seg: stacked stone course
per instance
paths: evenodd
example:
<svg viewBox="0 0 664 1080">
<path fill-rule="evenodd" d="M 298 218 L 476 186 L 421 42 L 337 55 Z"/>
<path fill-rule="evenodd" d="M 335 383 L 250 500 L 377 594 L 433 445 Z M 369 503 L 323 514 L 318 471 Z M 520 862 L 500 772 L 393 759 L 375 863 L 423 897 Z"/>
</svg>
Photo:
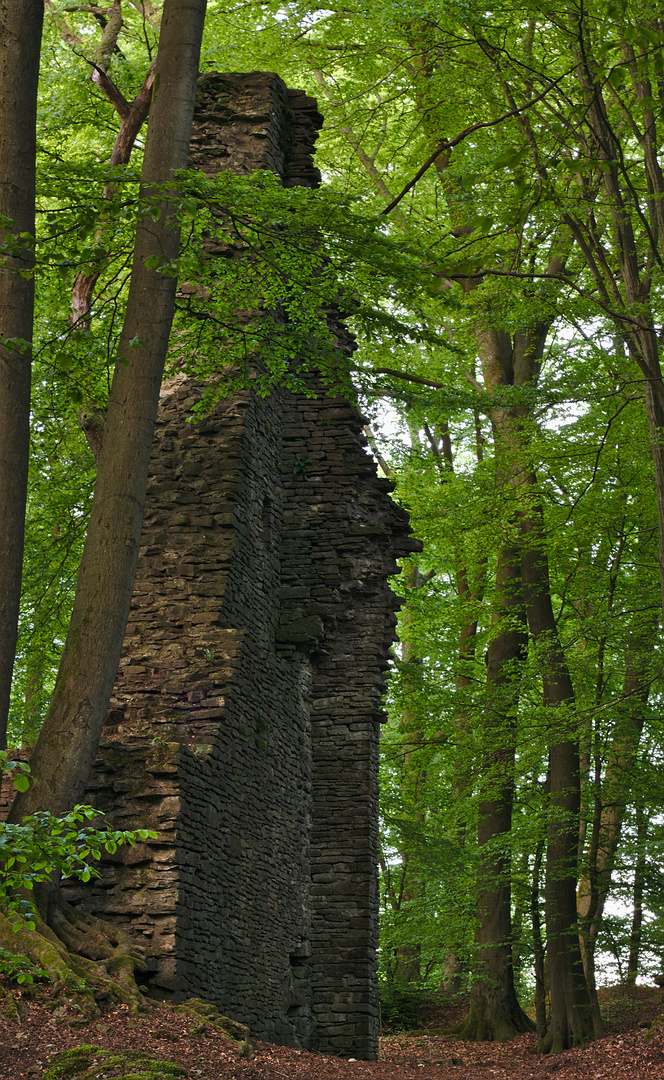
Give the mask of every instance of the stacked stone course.
<svg viewBox="0 0 664 1080">
<path fill-rule="evenodd" d="M 119 828 L 154 827 L 159 838 L 105 858 L 97 883 L 69 886 L 69 899 L 127 928 L 146 949 L 149 992 L 166 996 L 202 996 L 250 1027 L 255 1037 L 361 1058 L 373 1058 L 377 1050 L 377 950 L 378 737 L 384 676 L 394 635 L 396 600 L 387 583 L 398 557 L 420 547 L 411 537 L 406 514 L 389 498 L 390 482 L 378 478 L 362 432 L 363 419 L 353 404 L 324 388 L 314 372 L 306 376 L 308 396 L 277 388 L 266 399 L 244 392 L 219 402 L 208 416 L 191 423 L 191 410 L 204 388 L 181 375 L 164 384 L 157 420 L 140 557 L 123 654 L 102 743 L 86 797 Z M 311 151 L 320 119 L 315 102 L 271 74 L 203 75 L 192 141 L 192 163 L 206 171 L 271 169 L 287 184 L 317 184 Z"/>
</svg>

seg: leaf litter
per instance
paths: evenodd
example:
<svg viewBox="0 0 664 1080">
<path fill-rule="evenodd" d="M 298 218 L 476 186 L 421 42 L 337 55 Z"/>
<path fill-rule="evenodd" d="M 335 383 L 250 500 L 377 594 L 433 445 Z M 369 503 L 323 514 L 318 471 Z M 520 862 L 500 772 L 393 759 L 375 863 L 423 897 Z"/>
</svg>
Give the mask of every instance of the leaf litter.
<svg viewBox="0 0 664 1080">
<path fill-rule="evenodd" d="M 115 1053 L 132 1050 L 182 1067 L 190 1080 L 504 1080 L 664 1080 L 664 1021 L 652 1021 L 662 1011 L 658 991 L 650 991 L 646 1008 L 624 1008 L 619 1003 L 629 999 L 618 994 L 605 1038 L 554 1056 L 538 1056 L 535 1035 L 521 1036 L 505 1044 L 463 1042 L 449 1035 L 419 1032 L 390 1034 L 380 1039 L 380 1054 L 378 1062 L 356 1061 L 258 1042 L 252 1057 L 240 1045 L 213 1027 L 204 1030 L 169 1007 L 147 1000 L 144 1013 L 132 1014 L 122 1005 L 96 1020 L 83 1022 L 74 1007 L 43 992 L 35 999 L 3 982 L 4 1008 L 0 1008 L 0 1080 L 41 1080 L 60 1053 L 82 1045 L 93 1045 Z M 173 1073 L 164 1066 L 163 1079 Z"/>
</svg>

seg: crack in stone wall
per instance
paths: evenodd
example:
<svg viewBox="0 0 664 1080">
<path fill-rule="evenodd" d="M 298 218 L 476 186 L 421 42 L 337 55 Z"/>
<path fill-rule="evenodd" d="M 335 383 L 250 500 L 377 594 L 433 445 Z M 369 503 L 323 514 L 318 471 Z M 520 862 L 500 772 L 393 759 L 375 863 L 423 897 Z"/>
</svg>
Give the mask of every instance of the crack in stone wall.
<svg viewBox="0 0 664 1080">
<path fill-rule="evenodd" d="M 382 694 L 398 603 L 387 582 L 399 556 L 420 548 L 410 536 L 407 515 L 389 497 L 392 483 L 377 477 L 357 409 L 310 373 L 305 378 L 310 396 L 277 388 L 265 399 L 244 391 L 216 404 L 210 415 L 190 423 L 190 412 L 204 387 L 181 375 L 164 384 L 157 419 L 140 556 L 130 616 L 113 699 L 86 799 L 105 812 L 116 828 L 154 827 L 159 839 L 104 857 L 99 881 L 67 887 L 68 898 L 128 929 L 146 950 L 148 990 L 160 996 L 200 995 L 250 1027 L 255 1037 L 360 1058 L 376 1056 L 378 1027 L 376 952 L 378 940 L 378 739 Z M 193 130 L 191 164 L 207 171 L 272 169 L 286 185 L 319 183 L 311 156 L 320 119 L 314 99 L 288 89 L 276 75 L 203 75 Z M 340 356 L 353 348 L 346 331 L 337 326 Z"/>
</svg>

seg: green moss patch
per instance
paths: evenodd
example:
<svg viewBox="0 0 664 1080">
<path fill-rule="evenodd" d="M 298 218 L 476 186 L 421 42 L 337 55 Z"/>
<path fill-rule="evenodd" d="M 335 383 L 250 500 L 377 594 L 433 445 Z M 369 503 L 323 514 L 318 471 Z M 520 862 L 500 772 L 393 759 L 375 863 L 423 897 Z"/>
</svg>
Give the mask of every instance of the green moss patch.
<svg viewBox="0 0 664 1080">
<path fill-rule="evenodd" d="M 195 1020 L 212 1025 L 219 1032 L 228 1036 L 236 1042 L 249 1041 L 249 1028 L 242 1024 L 222 1015 L 215 1006 L 198 998 L 189 998 L 180 1005 L 175 1007 L 176 1011 Z"/>
<path fill-rule="evenodd" d="M 175 1007 L 176 1011 L 194 1021 L 194 1026 L 191 1030 L 190 1034 L 207 1034 L 212 1028 L 223 1037 L 231 1039 L 238 1044 L 242 1055 L 251 1059 L 255 1056 L 256 1048 L 251 1040 L 249 1030 L 247 1026 L 222 1015 L 215 1006 L 198 998 L 192 998 Z"/>
<path fill-rule="evenodd" d="M 110 1080 L 166 1080 L 171 1077 L 188 1077 L 188 1071 L 176 1063 L 156 1059 L 139 1051 L 130 1050 L 120 1051 L 110 1051 L 97 1046 L 84 1045 L 65 1052 L 57 1056 L 44 1074 L 43 1080 L 96 1080 L 101 1075 Z"/>
</svg>

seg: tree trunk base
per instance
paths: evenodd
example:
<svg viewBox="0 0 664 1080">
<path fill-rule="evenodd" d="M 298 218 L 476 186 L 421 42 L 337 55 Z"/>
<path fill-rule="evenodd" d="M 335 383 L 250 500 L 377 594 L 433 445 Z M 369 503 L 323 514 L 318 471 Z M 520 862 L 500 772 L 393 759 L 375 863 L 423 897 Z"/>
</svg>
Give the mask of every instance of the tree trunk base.
<svg viewBox="0 0 664 1080">
<path fill-rule="evenodd" d="M 575 1034 L 564 1027 L 551 1025 L 538 1045 L 538 1054 L 558 1054 L 574 1047 L 585 1045 L 595 1038 L 591 1022 L 587 1030 Z"/>
<path fill-rule="evenodd" d="M 483 1000 L 471 1002 L 469 1013 L 465 1020 L 452 1031 L 459 1039 L 467 1041 L 483 1041 L 506 1042 L 521 1034 L 529 1033 L 535 1030 L 534 1024 L 516 1002 L 509 1006 L 500 1006 Z"/>
<path fill-rule="evenodd" d="M 92 1019 L 118 1004 L 126 1004 L 131 1012 L 138 1012 L 143 996 L 135 980 L 135 971 L 144 969 L 144 959 L 135 943 L 116 928 L 64 902 L 58 892 L 49 897 L 48 924 L 38 916 L 33 917 L 36 927 L 34 931 L 28 929 L 23 922 L 0 912 L 0 946 L 9 952 L 25 958 L 53 984 L 56 994 L 67 998 L 79 1007 L 83 1017 Z"/>
</svg>

